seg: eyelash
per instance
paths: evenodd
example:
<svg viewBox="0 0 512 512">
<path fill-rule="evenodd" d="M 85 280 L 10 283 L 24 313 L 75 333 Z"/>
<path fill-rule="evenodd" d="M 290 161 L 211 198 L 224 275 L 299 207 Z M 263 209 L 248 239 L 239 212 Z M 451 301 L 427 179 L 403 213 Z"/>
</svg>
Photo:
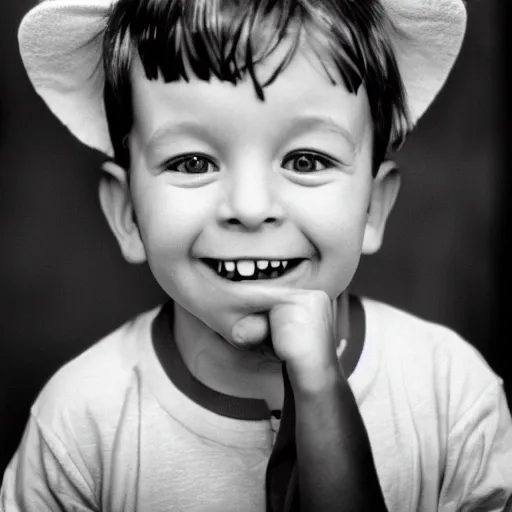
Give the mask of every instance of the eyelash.
<svg viewBox="0 0 512 512">
<path fill-rule="evenodd" d="M 181 170 L 177 167 L 181 164 L 185 164 L 190 161 L 194 159 L 201 160 L 207 164 L 214 167 L 216 171 L 219 171 L 218 167 L 213 160 L 205 155 L 199 154 L 186 154 L 174 158 L 164 163 L 163 168 L 167 171 L 177 172 L 185 174 L 206 174 L 202 172 L 192 172 L 184 170 Z"/>
<path fill-rule="evenodd" d="M 282 167 L 285 169 L 294 171 L 301 174 L 306 174 L 329 169 L 336 166 L 337 162 L 331 158 L 313 151 L 301 150 L 303 151 L 297 151 L 289 155 L 283 160 Z M 192 153 L 194 154 L 181 155 L 166 162 L 162 166 L 164 170 L 186 174 L 206 174 L 209 172 L 198 172 L 183 170 L 178 167 L 182 164 L 185 164 L 195 159 L 205 163 L 209 166 L 213 166 L 215 171 L 219 171 L 219 168 L 215 162 L 209 157 L 205 155 Z M 297 161 L 300 157 L 306 157 L 319 164 L 323 167 L 322 169 L 302 170 L 286 167 L 289 162 Z"/>
<path fill-rule="evenodd" d="M 306 174 L 320 171 L 325 170 L 332 168 L 336 166 L 337 162 L 331 158 L 313 151 L 307 151 L 303 150 L 292 153 L 286 157 L 282 165 L 285 169 L 292 170 L 301 174 Z M 291 161 L 296 160 L 302 157 L 307 157 L 314 161 L 319 162 L 323 167 L 323 169 L 304 170 L 294 169 L 287 169 L 286 164 Z"/>
</svg>

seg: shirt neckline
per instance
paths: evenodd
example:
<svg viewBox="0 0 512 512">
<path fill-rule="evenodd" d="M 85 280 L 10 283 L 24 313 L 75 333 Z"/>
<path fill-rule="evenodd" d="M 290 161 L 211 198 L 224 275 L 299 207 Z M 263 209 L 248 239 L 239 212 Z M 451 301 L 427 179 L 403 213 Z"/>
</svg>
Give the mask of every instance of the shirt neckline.
<svg viewBox="0 0 512 512">
<path fill-rule="evenodd" d="M 152 322 L 151 331 L 151 340 L 156 357 L 167 377 L 179 391 L 197 405 L 217 415 L 237 420 L 256 421 L 269 420 L 272 414 L 264 400 L 255 398 L 239 397 L 228 395 L 207 386 L 197 379 L 188 369 L 175 342 L 173 334 L 174 308 L 173 301 L 169 300 L 161 309 Z M 355 308 L 358 320 L 352 331 L 353 335 L 361 338 L 362 348 L 354 364 L 353 370 L 348 378 L 349 383 L 362 380 L 357 374 L 361 372 L 360 368 L 367 350 L 365 309 L 360 299 L 351 295 L 351 300 L 356 302 Z"/>
<path fill-rule="evenodd" d="M 152 342 L 157 357 L 167 376 L 178 389 L 191 400 L 208 410 L 219 415 L 234 419 L 254 421 L 270 419 L 271 414 L 265 401 L 257 398 L 243 398 L 225 394 L 207 386 L 197 379 L 188 369 L 176 345 L 172 331 L 173 319 L 173 302 L 168 300 L 154 320 L 152 326 Z"/>
</svg>

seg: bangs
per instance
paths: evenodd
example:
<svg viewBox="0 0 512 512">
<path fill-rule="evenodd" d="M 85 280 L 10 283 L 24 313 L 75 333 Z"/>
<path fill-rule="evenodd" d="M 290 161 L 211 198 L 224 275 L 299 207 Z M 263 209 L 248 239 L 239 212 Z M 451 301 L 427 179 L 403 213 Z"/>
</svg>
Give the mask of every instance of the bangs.
<svg viewBox="0 0 512 512">
<path fill-rule="evenodd" d="M 292 0 L 281 2 L 270 0 L 256 2 L 249 0 L 121 0 L 114 6 L 108 26 L 112 39 L 107 32 L 106 38 L 112 41 L 106 49 L 109 62 L 108 69 L 121 71 L 111 76 L 113 86 L 117 88 L 122 85 L 136 51 L 140 58 L 146 77 L 150 80 L 161 78 L 166 82 L 182 80 L 188 81 L 191 75 L 207 82 L 212 76 L 235 84 L 248 74 L 253 81 L 258 97 L 263 100 L 263 88 L 272 83 L 293 57 L 299 42 L 302 22 L 294 22 L 302 17 L 298 2 Z M 258 80 L 255 67 L 277 49 L 286 37 L 287 50 L 270 77 L 263 84 Z M 293 21 L 294 29 L 290 30 Z"/>
<path fill-rule="evenodd" d="M 258 98 L 264 101 L 264 88 L 271 84 L 288 65 L 301 44 L 305 43 L 314 51 L 333 85 L 340 77 L 349 92 L 356 93 L 363 82 L 366 89 L 376 133 L 387 133 L 384 141 L 377 141 L 379 157 L 383 157 L 391 141 L 398 147 L 409 129 L 403 87 L 390 43 L 390 24 L 378 0 L 353 1 L 349 0 L 118 0 L 109 14 L 104 38 L 105 100 L 108 120 L 115 151 L 117 138 L 127 136 L 126 123 L 131 127 L 131 98 L 130 71 L 134 56 L 138 55 L 147 79 L 169 82 L 190 79 L 191 75 L 206 81 L 213 77 L 235 84 L 248 75 L 252 81 Z M 269 77 L 262 81 L 258 78 L 257 65 L 276 53 L 278 47 L 281 51 Z M 111 104 L 118 104 L 117 113 L 113 114 Z"/>
</svg>

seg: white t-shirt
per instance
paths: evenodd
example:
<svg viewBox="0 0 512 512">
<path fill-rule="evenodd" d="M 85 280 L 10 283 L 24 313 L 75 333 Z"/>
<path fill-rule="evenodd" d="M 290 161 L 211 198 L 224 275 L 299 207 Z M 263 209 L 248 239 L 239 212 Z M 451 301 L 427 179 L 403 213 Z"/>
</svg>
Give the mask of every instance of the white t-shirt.
<svg viewBox="0 0 512 512">
<path fill-rule="evenodd" d="M 181 389 L 192 377 L 181 373 L 177 387 L 175 377 L 166 373 L 155 352 L 154 338 L 158 321 L 162 324 L 163 313 L 159 309 L 141 315 L 118 329 L 62 368 L 51 379 L 36 400 L 20 446 L 5 472 L 0 498 L 0 510 L 7 512 L 84 511 L 120 512 L 219 511 L 265 512 L 265 470 L 275 437 L 275 419 L 220 414 L 198 403 Z M 376 467 L 389 511 L 393 512 L 512 511 L 512 421 L 499 377 L 494 374 L 477 351 L 451 331 L 378 302 L 363 299 L 367 330 L 361 358 L 349 379 L 371 441 Z M 246 398 L 221 407 L 239 408 Z M 214 391 L 208 400 L 222 399 Z"/>
</svg>

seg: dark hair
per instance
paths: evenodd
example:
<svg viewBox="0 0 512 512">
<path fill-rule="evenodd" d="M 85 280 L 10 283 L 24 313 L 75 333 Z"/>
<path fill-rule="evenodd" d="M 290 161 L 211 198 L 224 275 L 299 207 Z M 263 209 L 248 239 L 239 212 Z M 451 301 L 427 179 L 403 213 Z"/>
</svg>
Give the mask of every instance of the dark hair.
<svg viewBox="0 0 512 512">
<path fill-rule="evenodd" d="M 112 7 L 108 17 L 103 46 L 105 77 L 104 100 L 108 124 L 116 161 L 126 169 L 130 166 L 129 152 L 125 142 L 133 123 L 130 70 L 134 54 L 138 52 L 147 78 L 153 80 L 161 76 L 167 82 L 187 79 L 189 70 L 202 80 L 208 80 L 212 75 L 234 84 L 248 74 L 260 99 L 264 100 L 264 88 L 275 80 L 292 59 L 303 33 L 320 60 L 331 81 L 336 82 L 321 57 L 329 56 L 348 90 L 355 94 L 363 83 L 368 97 L 374 128 L 373 165 L 374 173 L 390 149 L 395 149 L 403 142 L 409 126 L 403 85 L 390 41 L 391 23 L 378 0 L 119 0 Z M 259 83 L 254 67 L 273 52 L 285 38 L 293 43 L 266 83 Z"/>
</svg>

